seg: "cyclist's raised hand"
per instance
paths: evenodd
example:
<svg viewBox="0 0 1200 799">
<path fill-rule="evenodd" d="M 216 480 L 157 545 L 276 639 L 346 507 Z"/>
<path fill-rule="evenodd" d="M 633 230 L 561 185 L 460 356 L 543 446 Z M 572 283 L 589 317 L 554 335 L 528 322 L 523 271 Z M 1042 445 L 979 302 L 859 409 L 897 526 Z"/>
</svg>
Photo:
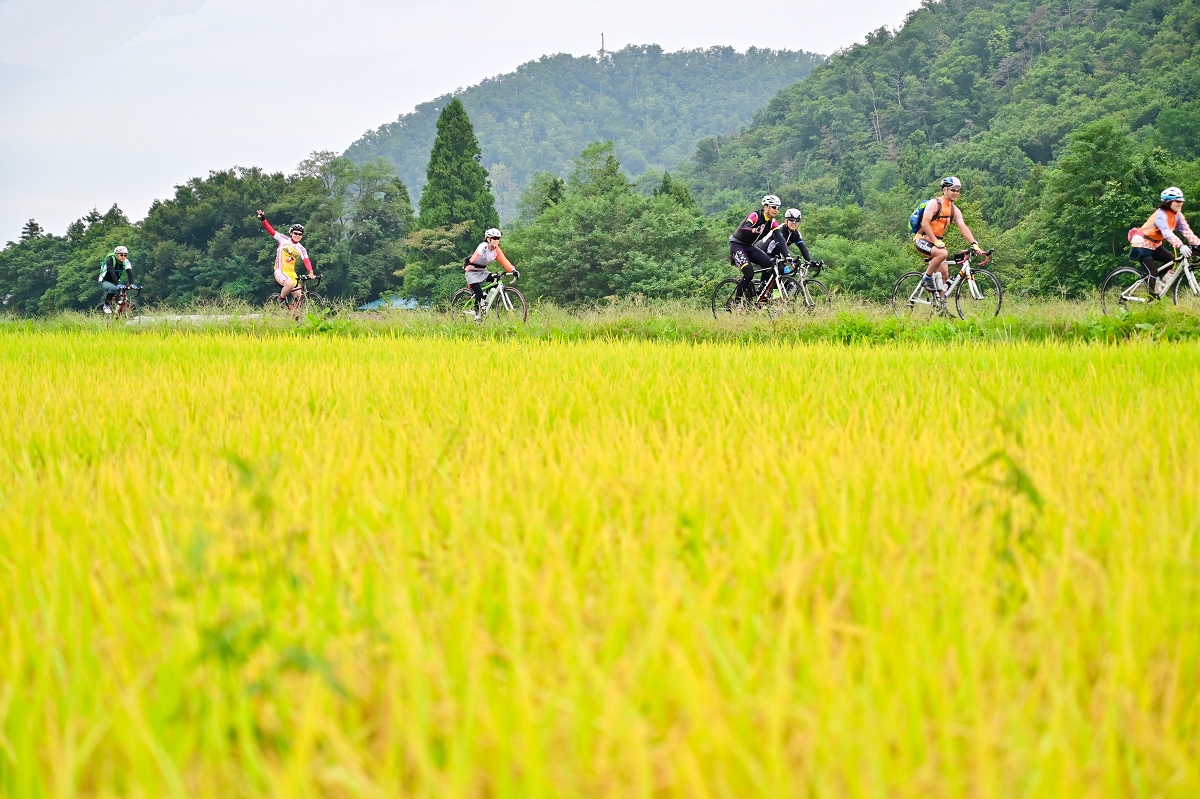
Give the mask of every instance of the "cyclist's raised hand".
<svg viewBox="0 0 1200 799">
<path fill-rule="evenodd" d="M 266 216 L 264 212 L 260 209 L 255 212 L 256 217 L 261 221 L 265 220 Z"/>
</svg>

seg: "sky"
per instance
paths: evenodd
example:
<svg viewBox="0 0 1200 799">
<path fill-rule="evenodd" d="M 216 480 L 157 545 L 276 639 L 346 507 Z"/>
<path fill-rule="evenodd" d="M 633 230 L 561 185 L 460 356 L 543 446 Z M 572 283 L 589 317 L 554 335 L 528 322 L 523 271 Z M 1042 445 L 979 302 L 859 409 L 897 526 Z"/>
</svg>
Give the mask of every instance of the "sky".
<svg viewBox="0 0 1200 799">
<path fill-rule="evenodd" d="M 216 169 L 251 165 L 289 173 L 312 150 L 342 150 L 364 133 L 437 96 L 505 72 L 547 53 L 595 53 L 603 32 L 607 49 L 654 42 L 669 50 L 719 45 L 801 49 L 827 54 L 862 40 L 870 29 L 899 25 L 916 0 L 793 0 L 787 4 L 729 3 L 716 0 L 522 0 L 516 1 L 338 0 L 0 0 L 0 241 L 14 240 L 29 217 L 56 234 L 94 207 L 104 211 L 115 202 L 134 220 L 142 218 L 154 199 L 172 196 L 174 185 Z"/>
</svg>

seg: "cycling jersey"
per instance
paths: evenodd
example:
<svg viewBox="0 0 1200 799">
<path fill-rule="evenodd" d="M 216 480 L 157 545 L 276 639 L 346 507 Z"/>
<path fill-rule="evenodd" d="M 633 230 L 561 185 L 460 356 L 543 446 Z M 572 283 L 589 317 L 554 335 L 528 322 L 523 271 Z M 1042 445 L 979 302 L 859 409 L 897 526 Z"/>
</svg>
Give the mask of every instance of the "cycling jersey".
<svg viewBox="0 0 1200 799">
<path fill-rule="evenodd" d="M 962 223 L 962 212 L 956 207 L 952 201 L 945 197 L 939 197 L 927 200 L 926 211 L 930 209 L 935 201 L 938 205 L 933 217 L 929 219 L 929 227 L 938 239 L 943 239 L 950 222 Z M 918 237 L 924 237 L 924 230 L 922 227 L 918 232 Z M 949 205 L 949 211 L 943 214 L 947 205 Z M 924 213 L 921 220 L 924 221 Z"/>
<path fill-rule="evenodd" d="M 277 281 L 281 275 L 295 282 L 297 278 L 295 266 L 298 261 L 302 261 L 308 272 L 312 275 L 312 265 L 307 252 L 303 245 L 292 241 L 288 235 L 275 231 L 268 221 L 264 219 L 262 223 L 264 228 L 279 244 L 276 255 L 275 264 L 275 269 Z"/>
<path fill-rule="evenodd" d="M 1200 239 L 1191 230 L 1182 212 L 1178 213 L 1159 207 L 1147 220 L 1141 228 L 1135 228 L 1130 231 L 1129 239 L 1132 246 L 1150 249 L 1154 249 L 1162 245 L 1165 240 L 1177 248 L 1184 243 L 1175 233 L 1176 230 L 1180 231 L 1192 246 L 1200 246 Z"/>
<path fill-rule="evenodd" d="M 753 245 L 780 226 L 775 220 L 767 220 L 764 213 L 759 212 L 751 212 L 729 238 L 729 243 Z"/>
<path fill-rule="evenodd" d="M 790 246 L 794 245 L 798 246 L 805 261 L 812 260 L 799 229 L 793 230 L 785 225 L 778 228 L 758 242 L 757 246 L 771 256 L 779 255 L 784 256 L 788 254 Z"/>
<path fill-rule="evenodd" d="M 508 273 L 515 269 L 501 250 L 498 244 L 494 245 L 485 241 L 479 245 L 464 265 L 466 271 L 486 271 L 488 265 L 496 261 L 500 262 Z"/>
<path fill-rule="evenodd" d="M 99 276 L 98 282 L 103 283 L 107 282 L 115 284 L 120 283 L 122 279 L 119 273 L 123 271 L 128 273 L 128 283 L 133 283 L 133 272 L 132 263 L 127 256 L 123 266 L 118 262 L 115 252 L 109 254 L 103 261 Z"/>
</svg>

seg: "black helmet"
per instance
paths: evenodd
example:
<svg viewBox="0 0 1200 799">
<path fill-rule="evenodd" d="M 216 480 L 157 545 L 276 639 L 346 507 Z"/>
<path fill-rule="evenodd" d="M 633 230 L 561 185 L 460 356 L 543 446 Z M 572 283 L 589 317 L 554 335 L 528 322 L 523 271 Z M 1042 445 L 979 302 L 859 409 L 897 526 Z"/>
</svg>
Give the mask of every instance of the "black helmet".
<svg viewBox="0 0 1200 799">
<path fill-rule="evenodd" d="M 303 225 L 298 223 L 292 225 L 289 230 L 290 233 L 297 233 L 305 234 L 305 229 Z"/>
</svg>

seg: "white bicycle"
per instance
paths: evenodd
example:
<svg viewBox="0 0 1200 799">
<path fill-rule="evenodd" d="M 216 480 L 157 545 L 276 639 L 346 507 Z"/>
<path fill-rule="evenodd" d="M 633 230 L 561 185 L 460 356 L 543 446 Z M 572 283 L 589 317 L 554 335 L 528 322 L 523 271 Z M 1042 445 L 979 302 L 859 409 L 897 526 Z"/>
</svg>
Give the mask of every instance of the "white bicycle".
<svg viewBox="0 0 1200 799">
<path fill-rule="evenodd" d="M 507 285 L 500 279 L 505 276 L 498 273 L 489 273 L 488 277 L 483 281 L 483 285 L 492 287 L 486 292 L 480 307 L 477 322 L 482 322 L 490 313 L 504 319 L 522 322 L 527 321 L 527 303 L 522 293 L 512 285 Z M 449 307 L 466 315 L 475 317 L 475 297 L 469 288 L 461 288 L 453 295 Z"/>
<path fill-rule="evenodd" d="M 1190 265 L 1189 259 L 1180 255 L 1168 264 L 1161 265 L 1160 269 L 1170 267 L 1170 271 L 1164 276 L 1158 277 L 1156 290 L 1151 293 L 1146 284 L 1146 275 L 1143 269 L 1127 266 L 1116 269 L 1106 277 L 1101 289 L 1101 301 L 1103 313 L 1107 315 L 1146 306 L 1171 294 L 1174 305 L 1200 314 L 1200 282 Z"/>
<path fill-rule="evenodd" d="M 892 308 L 899 318 L 927 318 L 935 316 L 949 316 L 948 297 L 953 296 L 957 315 L 963 320 L 992 318 L 998 315 L 1002 302 L 1002 290 L 999 280 L 989 271 L 972 267 L 970 260 L 972 252 L 966 249 L 946 262 L 961 267 L 952 277 L 943 296 L 923 282 L 926 273 L 922 271 L 907 272 L 898 279 L 892 292 Z M 981 266 L 988 264 L 995 249 L 986 251 Z"/>
</svg>

